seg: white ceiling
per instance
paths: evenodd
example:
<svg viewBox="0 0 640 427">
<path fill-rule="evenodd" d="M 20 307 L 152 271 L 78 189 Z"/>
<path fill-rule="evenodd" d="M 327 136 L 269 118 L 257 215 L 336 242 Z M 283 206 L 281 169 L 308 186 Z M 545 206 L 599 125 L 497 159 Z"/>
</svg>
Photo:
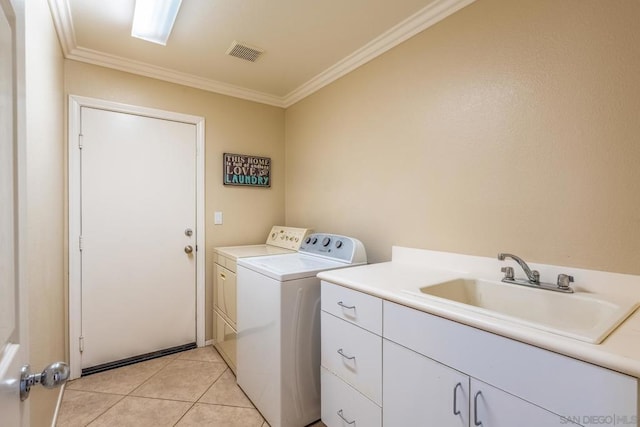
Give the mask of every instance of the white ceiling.
<svg viewBox="0 0 640 427">
<path fill-rule="evenodd" d="M 278 106 L 286 107 L 299 100 L 465 6 L 475 0 L 183 0 L 174 28 L 166 47 L 130 37 L 135 0 L 50 0 L 51 9 L 64 52 L 67 58 L 96 64 Z M 234 40 L 261 48 L 266 52 L 254 63 L 229 56 L 225 53 Z"/>
</svg>

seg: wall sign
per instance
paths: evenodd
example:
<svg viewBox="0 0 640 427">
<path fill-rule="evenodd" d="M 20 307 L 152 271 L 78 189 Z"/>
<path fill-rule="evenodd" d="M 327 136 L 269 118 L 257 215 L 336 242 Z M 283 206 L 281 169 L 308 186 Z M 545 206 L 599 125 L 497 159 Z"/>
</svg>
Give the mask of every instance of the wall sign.
<svg viewBox="0 0 640 427">
<path fill-rule="evenodd" d="M 223 181 L 224 185 L 252 186 L 261 187 L 271 187 L 270 173 L 271 159 L 267 157 L 262 157 L 236 154 L 228 153 L 224 153 L 223 158 L 223 166 L 224 172 Z"/>
</svg>

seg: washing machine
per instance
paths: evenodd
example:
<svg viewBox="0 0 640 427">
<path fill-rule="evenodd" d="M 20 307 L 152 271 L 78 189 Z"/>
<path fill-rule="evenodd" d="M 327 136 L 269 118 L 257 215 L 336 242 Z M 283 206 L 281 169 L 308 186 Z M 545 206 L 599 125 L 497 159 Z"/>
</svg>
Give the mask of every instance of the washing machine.
<svg viewBox="0 0 640 427">
<path fill-rule="evenodd" d="M 237 318 L 236 297 L 236 263 L 239 258 L 294 253 L 298 250 L 307 235 L 311 233 L 311 229 L 277 226 L 273 226 L 267 237 L 265 244 L 222 247 L 214 248 L 214 274 L 213 291 L 214 313 L 214 342 L 215 347 L 234 373 L 236 372 L 236 334 L 237 329 L 236 322 Z"/>
<path fill-rule="evenodd" d="M 239 259 L 237 265 L 238 293 L 237 382 L 266 420 L 271 427 L 302 427 L 320 419 L 320 281 L 315 275 L 322 271 L 347 267 L 366 263 L 366 251 L 360 240 L 345 236 L 317 233 L 307 237 L 297 253 Z"/>
</svg>

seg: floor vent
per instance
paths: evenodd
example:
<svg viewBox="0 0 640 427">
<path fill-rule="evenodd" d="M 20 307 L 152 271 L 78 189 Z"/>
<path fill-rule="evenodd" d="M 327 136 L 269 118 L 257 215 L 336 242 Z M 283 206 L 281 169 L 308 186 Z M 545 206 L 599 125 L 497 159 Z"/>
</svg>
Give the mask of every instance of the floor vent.
<svg viewBox="0 0 640 427">
<path fill-rule="evenodd" d="M 228 55 L 252 62 L 254 62 L 258 60 L 264 52 L 263 50 L 254 46 L 250 46 L 246 44 L 234 41 L 226 53 Z"/>
<path fill-rule="evenodd" d="M 188 350 L 197 348 L 196 342 L 165 349 L 149 353 L 120 360 L 82 369 L 81 374 L 82 377 L 93 374 L 121 367 L 156 358 Z"/>
</svg>

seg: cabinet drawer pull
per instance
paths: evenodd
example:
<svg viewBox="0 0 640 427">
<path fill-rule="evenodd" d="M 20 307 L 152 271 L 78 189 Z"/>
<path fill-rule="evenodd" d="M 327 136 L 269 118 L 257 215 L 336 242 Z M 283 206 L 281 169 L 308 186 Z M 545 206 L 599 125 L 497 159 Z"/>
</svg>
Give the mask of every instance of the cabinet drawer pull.
<svg viewBox="0 0 640 427">
<path fill-rule="evenodd" d="M 225 274 L 224 273 L 220 273 L 219 275 L 221 279 L 225 280 L 226 278 Z"/>
<path fill-rule="evenodd" d="M 348 424 L 351 425 L 355 425 L 355 420 L 351 421 L 349 421 L 345 418 L 343 414 L 343 410 L 342 409 L 338 411 L 337 410 L 337 415 L 344 421 Z"/>
<path fill-rule="evenodd" d="M 481 391 L 479 391 L 475 394 L 474 399 L 474 422 L 475 426 L 481 426 L 483 422 L 478 419 L 478 397 L 482 395 Z"/>
<path fill-rule="evenodd" d="M 340 300 L 337 304 L 342 307 L 342 308 L 351 310 L 355 310 L 356 307 L 354 306 L 348 306 L 346 305 L 341 301 Z"/>
<path fill-rule="evenodd" d="M 344 353 L 342 348 L 341 348 L 337 350 L 337 353 L 341 355 L 344 358 L 351 360 L 355 360 L 355 356 L 349 356 Z"/>
<path fill-rule="evenodd" d="M 457 408 L 457 391 L 458 387 L 462 388 L 462 385 L 459 381 L 454 388 L 453 393 L 453 414 L 456 415 L 460 415 L 461 413 L 462 412 L 458 409 Z"/>
</svg>

